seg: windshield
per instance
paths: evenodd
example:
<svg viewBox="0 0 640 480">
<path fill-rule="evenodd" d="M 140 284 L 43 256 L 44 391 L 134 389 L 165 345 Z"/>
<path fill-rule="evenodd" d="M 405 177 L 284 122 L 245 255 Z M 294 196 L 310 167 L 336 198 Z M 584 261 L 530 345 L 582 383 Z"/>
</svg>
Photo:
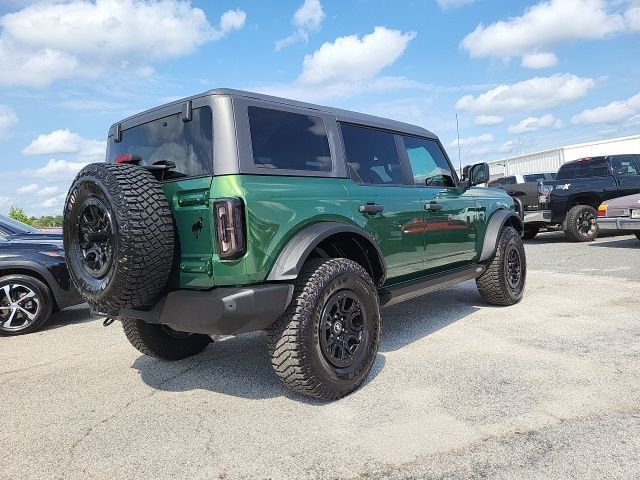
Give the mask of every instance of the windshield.
<svg viewBox="0 0 640 480">
<path fill-rule="evenodd" d="M 4 215 L 0 215 L 0 233 L 9 234 L 18 234 L 41 233 L 37 229 L 21 222 Z"/>
</svg>

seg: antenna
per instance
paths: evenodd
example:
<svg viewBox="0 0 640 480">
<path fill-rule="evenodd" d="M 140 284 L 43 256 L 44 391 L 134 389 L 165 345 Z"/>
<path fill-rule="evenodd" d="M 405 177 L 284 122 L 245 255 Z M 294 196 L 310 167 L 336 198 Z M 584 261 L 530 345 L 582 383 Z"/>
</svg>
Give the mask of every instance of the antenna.
<svg viewBox="0 0 640 480">
<path fill-rule="evenodd" d="M 457 137 L 458 155 L 460 174 L 460 178 L 462 178 L 463 172 L 461 160 L 460 138 L 458 116 L 456 112 L 456 117 Z"/>
</svg>

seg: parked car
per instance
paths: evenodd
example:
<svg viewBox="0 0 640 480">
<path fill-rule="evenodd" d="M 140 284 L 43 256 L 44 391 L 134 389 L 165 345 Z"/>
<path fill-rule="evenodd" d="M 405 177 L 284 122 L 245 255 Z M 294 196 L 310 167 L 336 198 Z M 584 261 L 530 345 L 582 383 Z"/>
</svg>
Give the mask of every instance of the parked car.
<svg viewBox="0 0 640 480">
<path fill-rule="evenodd" d="M 437 136 L 423 128 L 381 118 L 247 92 L 216 90 L 141 113 L 112 125 L 108 135 L 107 162 L 83 167 L 71 186 L 64 209 L 64 244 L 71 276 L 85 299 L 98 311 L 122 322 L 127 339 L 142 353 L 171 361 L 200 353 L 215 335 L 267 330 L 272 365 L 286 386 L 300 393 L 324 399 L 337 399 L 358 388 L 372 368 L 380 340 L 380 308 L 473 278 L 483 299 L 494 305 L 513 305 L 522 299 L 526 275 L 526 260 L 521 237 L 523 226 L 512 199 L 503 190 L 473 187 L 489 180 L 488 164 L 473 165 L 465 182 L 460 181 Z"/>
<path fill-rule="evenodd" d="M 532 239 L 538 234 L 541 228 L 545 228 L 550 221 L 551 215 L 548 209 L 549 195 L 553 187 L 544 182 L 553 182 L 556 173 L 533 173 L 531 174 L 518 174 L 493 180 L 488 183 L 488 187 L 496 187 L 504 189 L 507 193 L 521 202 L 523 210 L 524 230 L 523 239 Z"/>
<path fill-rule="evenodd" d="M 606 201 L 601 204 L 598 209 L 598 225 L 600 230 L 613 231 L 628 231 L 635 234 L 640 241 L 640 194 L 636 194 Z"/>
<path fill-rule="evenodd" d="M 42 328 L 49 319 L 52 312 L 83 302 L 71 282 L 65 262 L 62 238 L 52 235 L 47 238 L 36 233 L 0 234 L 0 335 L 16 335 L 30 333 Z"/>
<path fill-rule="evenodd" d="M 57 239 L 62 240 L 62 234 L 61 230 L 45 231 L 37 229 L 29 225 L 4 215 L 0 214 L 0 236 L 12 235 L 14 239 L 19 237 L 33 239 L 37 238 L 48 239 Z"/>
<path fill-rule="evenodd" d="M 501 187 L 507 185 L 512 185 L 528 183 L 534 183 L 540 180 L 554 180 L 556 173 L 552 172 L 544 172 L 542 173 L 520 174 L 515 174 L 494 179 L 487 183 L 489 187 Z"/>
</svg>

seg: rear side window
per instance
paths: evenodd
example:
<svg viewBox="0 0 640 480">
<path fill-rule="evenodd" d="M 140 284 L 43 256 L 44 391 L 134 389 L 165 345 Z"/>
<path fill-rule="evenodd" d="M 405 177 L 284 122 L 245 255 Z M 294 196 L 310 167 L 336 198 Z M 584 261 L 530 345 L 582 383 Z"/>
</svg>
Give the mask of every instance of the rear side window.
<svg viewBox="0 0 640 480">
<path fill-rule="evenodd" d="M 326 126 L 323 120 L 319 117 L 258 107 L 249 107 L 248 111 L 254 162 L 258 168 L 329 172 L 333 169 Z"/>
<path fill-rule="evenodd" d="M 524 175 L 524 180 L 526 183 L 531 182 L 536 182 L 539 180 L 545 180 L 545 174 L 531 174 L 529 175 Z"/>
<path fill-rule="evenodd" d="M 410 165 L 413 173 L 414 183 L 421 186 L 436 186 L 455 187 L 454 176 L 450 166 L 440 146 L 434 140 L 421 139 L 413 137 L 405 136 L 403 138 Z"/>
<path fill-rule="evenodd" d="M 166 179 L 175 178 L 208 175 L 212 174 L 213 156 L 213 125 L 211 108 L 207 107 L 193 108 L 192 120 L 188 122 L 183 122 L 181 112 L 124 130 L 121 142 L 116 143 L 113 138 L 109 142 L 107 156 L 108 162 L 114 162 L 116 157 L 121 154 L 128 154 L 141 155 L 143 165 L 152 165 L 161 161 L 171 161 L 176 164 L 176 168 L 168 172 Z"/>
<path fill-rule="evenodd" d="M 609 175 L 609 171 L 606 160 L 603 158 L 599 159 L 595 159 L 589 162 L 588 161 L 589 166 L 588 175 L 590 177 L 605 177 Z"/>
<path fill-rule="evenodd" d="M 373 129 L 343 124 L 341 128 L 347 161 L 350 167 L 364 183 L 373 184 L 403 184 L 403 177 L 394 135 L 390 133 Z"/>
<path fill-rule="evenodd" d="M 562 180 L 571 179 L 575 178 L 576 170 L 576 163 L 566 164 L 561 166 L 556 176 L 556 180 Z"/>
</svg>

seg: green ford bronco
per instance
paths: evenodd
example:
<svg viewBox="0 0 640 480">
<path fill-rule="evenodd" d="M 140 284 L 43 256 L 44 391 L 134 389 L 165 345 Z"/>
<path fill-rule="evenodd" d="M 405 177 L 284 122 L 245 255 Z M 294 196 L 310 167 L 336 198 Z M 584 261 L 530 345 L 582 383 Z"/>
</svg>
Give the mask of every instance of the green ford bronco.
<svg viewBox="0 0 640 480">
<path fill-rule="evenodd" d="M 392 120 L 247 92 L 217 89 L 127 118 L 109 128 L 107 162 L 83 167 L 71 186 L 65 205 L 64 243 L 69 270 L 78 290 L 95 311 L 122 322 L 127 338 L 141 353 L 166 360 L 177 360 L 200 353 L 216 336 L 266 330 L 273 369 L 286 385 L 297 392 L 324 399 L 337 399 L 355 390 L 368 375 L 376 358 L 381 332 L 381 308 L 474 278 L 482 299 L 494 305 L 512 305 L 521 300 L 526 279 L 526 261 L 522 242 L 523 224 L 512 199 L 503 190 L 474 187 L 489 180 L 487 164 L 474 165 L 460 181 L 437 136 L 422 128 Z"/>
</svg>

